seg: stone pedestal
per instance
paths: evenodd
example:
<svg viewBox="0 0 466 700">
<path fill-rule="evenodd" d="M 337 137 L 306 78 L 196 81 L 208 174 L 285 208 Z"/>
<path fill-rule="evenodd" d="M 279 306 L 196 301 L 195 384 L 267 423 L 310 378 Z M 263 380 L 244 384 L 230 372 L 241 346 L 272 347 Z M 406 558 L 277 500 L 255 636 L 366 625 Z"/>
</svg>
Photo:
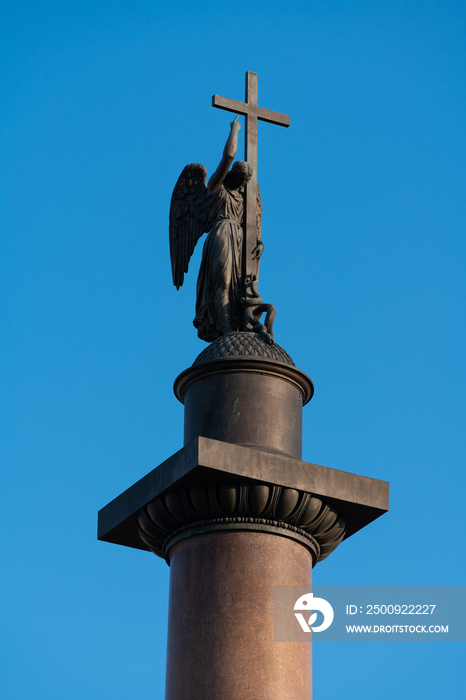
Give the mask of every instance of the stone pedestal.
<svg viewBox="0 0 466 700">
<path fill-rule="evenodd" d="M 388 510 L 388 483 L 301 461 L 302 407 L 312 398 L 313 384 L 279 345 L 268 345 L 255 333 L 238 333 L 215 340 L 175 382 L 175 394 L 185 405 L 185 446 L 99 512 L 99 539 L 148 550 L 165 559 L 171 567 L 166 700 L 308 700 L 311 696 L 311 644 L 274 642 L 274 585 L 310 586 L 312 567 L 331 553 L 345 539 Z"/>
</svg>

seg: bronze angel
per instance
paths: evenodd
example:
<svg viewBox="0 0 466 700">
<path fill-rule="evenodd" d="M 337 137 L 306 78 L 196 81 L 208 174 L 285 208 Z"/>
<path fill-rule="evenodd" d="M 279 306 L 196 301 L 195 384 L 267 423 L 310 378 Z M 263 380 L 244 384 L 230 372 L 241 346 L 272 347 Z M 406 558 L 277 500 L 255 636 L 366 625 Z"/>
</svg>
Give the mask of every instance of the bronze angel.
<svg viewBox="0 0 466 700">
<path fill-rule="evenodd" d="M 197 284 L 196 315 L 193 322 L 201 339 L 210 342 L 221 336 L 251 328 L 247 306 L 245 284 L 243 280 L 242 267 L 244 187 L 252 174 L 250 166 L 245 161 L 237 161 L 229 171 L 236 154 L 239 126 L 237 118 L 230 124 L 230 131 L 219 166 L 206 185 L 207 172 L 205 166 L 194 163 L 186 166 L 179 177 L 172 195 L 170 211 L 170 252 L 174 285 L 177 289 L 181 286 L 197 241 L 203 233 L 207 232 Z M 258 194 L 257 243 L 252 252 L 254 260 L 259 260 L 264 247 L 260 235 L 261 211 L 260 193 Z M 253 325 L 259 322 L 253 319 Z"/>
</svg>

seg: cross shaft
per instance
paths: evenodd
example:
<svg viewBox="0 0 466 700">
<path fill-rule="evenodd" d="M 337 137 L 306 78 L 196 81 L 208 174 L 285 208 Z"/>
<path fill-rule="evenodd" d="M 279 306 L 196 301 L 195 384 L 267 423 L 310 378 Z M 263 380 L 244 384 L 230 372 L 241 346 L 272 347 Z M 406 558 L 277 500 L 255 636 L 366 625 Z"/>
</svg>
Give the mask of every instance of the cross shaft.
<svg viewBox="0 0 466 700">
<path fill-rule="evenodd" d="M 256 221 L 257 213 L 256 199 L 257 195 L 257 121 L 261 120 L 277 125 L 286 127 L 290 126 L 290 116 L 259 107 L 258 102 L 258 78 L 257 73 L 246 71 L 245 103 L 216 95 L 212 99 L 212 106 L 228 111 L 245 116 L 245 159 L 252 168 L 252 176 L 246 187 L 245 215 L 243 253 L 243 282 L 248 275 L 256 275 L 257 280 L 259 273 L 259 260 L 253 260 L 252 252 L 257 243 L 257 225 Z"/>
</svg>

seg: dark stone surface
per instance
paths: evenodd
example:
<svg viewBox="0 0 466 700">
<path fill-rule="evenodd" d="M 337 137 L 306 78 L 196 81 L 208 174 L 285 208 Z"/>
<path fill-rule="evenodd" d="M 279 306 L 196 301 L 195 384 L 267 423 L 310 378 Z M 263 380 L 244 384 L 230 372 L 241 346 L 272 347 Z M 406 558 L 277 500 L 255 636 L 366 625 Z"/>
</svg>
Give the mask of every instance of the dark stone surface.
<svg viewBox="0 0 466 700">
<path fill-rule="evenodd" d="M 139 537 L 137 518 L 141 509 L 159 495 L 201 484 L 230 484 L 235 481 L 246 480 L 250 483 L 257 483 L 280 486 L 309 493 L 336 509 L 346 521 L 345 539 L 388 511 L 388 483 L 378 480 L 302 461 L 261 450 L 198 437 L 136 483 L 101 510 L 98 517 L 98 539 L 149 551 L 149 547 Z"/>
<path fill-rule="evenodd" d="M 234 371 L 210 373 L 209 369 L 213 365 L 201 365 L 198 369 L 206 368 L 205 376 L 201 376 L 190 387 L 185 394 L 184 429 L 184 445 L 199 436 L 206 437 L 227 442 L 277 452 L 298 459 L 302 458 L 302 416 L 303 394 L 296 384 L 275 374 L 267 374 L 256 371 L 241 371 L 241 366 Z M 225 359 L 214 364 L 230 364 Z"/>
</svg>

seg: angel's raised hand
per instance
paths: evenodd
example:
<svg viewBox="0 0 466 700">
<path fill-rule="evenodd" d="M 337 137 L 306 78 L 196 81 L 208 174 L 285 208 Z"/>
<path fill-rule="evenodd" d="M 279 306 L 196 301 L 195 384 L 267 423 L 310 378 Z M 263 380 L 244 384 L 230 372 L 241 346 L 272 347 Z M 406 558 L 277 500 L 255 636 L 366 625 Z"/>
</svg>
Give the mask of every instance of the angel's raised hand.
<svg viewBox="0 0 466 700">
<path fill-rule="evenodd" d="M 238 120 L 239 115 L 237 115 L 234 121 L 230 123 L 230 126 L 232 130 L 235 128 L 239 131 L 241 127 L 241 125 Z"/>
</svg>

